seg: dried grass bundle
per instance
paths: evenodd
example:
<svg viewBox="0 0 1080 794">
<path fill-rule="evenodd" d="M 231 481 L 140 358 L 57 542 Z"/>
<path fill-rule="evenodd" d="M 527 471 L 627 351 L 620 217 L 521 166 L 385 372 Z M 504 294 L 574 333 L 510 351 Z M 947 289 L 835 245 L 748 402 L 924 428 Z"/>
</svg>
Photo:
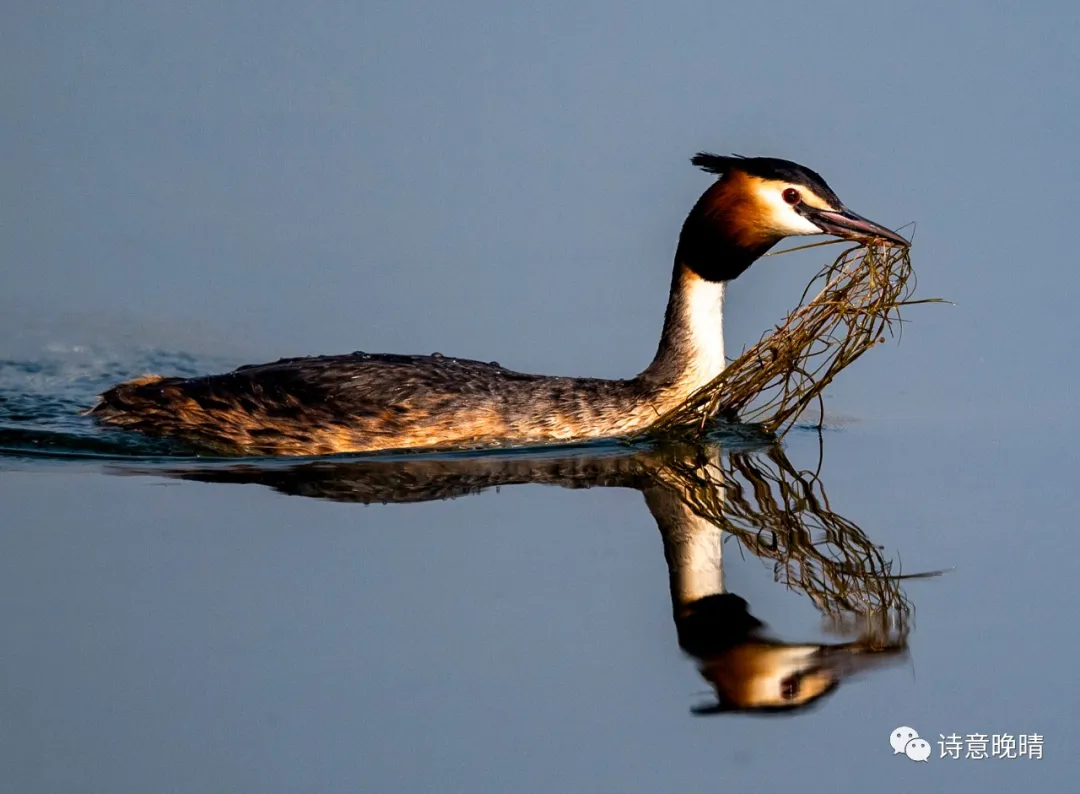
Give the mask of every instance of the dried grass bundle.
<svg viewBox="0 0 1080 794">
<path fill-rule="evenodd" d="M 772 561 L 775 580 L 807 595 L 837 630 L 858 628 L 862 631 L 904 627 L 912 607 L 901 587 L 903 580 L 935 575 L 939 572 L 904 575 L 858 525 L 833 510 L 817 472 L 797 469 L 777 445 L 764 453 L 734 452 L 719 460 L 679 458 L 668 461 L 657 478 L 678 489 L 694 512 L 724 529 L 751 555 Z"/>
<path fill-rule="evenodd" d="M 861 244 L 844 250 L 833 263 L 822 268 L 809 283 L 797 308 L 790 312 L 782 323 L 747 350 L 719 376 L 653 423 L 647 434 L 680 435 L 700 433 L 709 419 L 718 414 L 761 426 L 767 431 L 783 435 L 810 404 L 821 399 L 822 390 L 845 368 L 901 327 L 900 307 L 940 301 L 936 299 L 912 300 L 916 282 L 908 248 Z M 841 242 L 831 241 L 779 251 L 783 253 Z M 817 294 L 807 301 L 816 288 Z"/>
</svg>

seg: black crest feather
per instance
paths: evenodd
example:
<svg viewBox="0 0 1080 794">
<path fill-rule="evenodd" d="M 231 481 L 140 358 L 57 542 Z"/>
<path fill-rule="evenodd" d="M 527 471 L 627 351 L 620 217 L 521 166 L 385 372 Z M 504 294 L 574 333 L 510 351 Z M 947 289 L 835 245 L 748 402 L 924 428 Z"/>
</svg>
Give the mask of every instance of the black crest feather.
<svg viewBox="0 0 1080 794">
<path fill-rule="evenodd" d="M 722 174 L 729 170 L 732 165 L 738 164 L 738 161 L 747 159 L 740 155 L 736 155 L 724 156 L 706 152 L 699 152 L 691 158 L 692 164 L 707 172 L 715 174 Z"/>
<path fill-rule="evenodd" d="M 840 207 L 839 199 L 819 174 L 809 168 L 788 160 L 765 157 L 746 157 L 739 155 L 724 156 L 705 152 L 699 152 L 691 158 L 692 164 L 707 172 L 719 175 L 725 174 L 734 169 L 762 178 L 788 182 L 812 188 L 819 196 Z"/>
</svg>

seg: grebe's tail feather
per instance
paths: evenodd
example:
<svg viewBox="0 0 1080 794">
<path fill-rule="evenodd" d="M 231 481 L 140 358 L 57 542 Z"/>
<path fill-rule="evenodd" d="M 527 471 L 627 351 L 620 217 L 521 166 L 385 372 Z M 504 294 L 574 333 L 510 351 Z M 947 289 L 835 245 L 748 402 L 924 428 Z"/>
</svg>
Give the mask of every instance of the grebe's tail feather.
<svg viewBox="0 0 1080 794">
<path fill-rule="evenodd" d="M 139 411 L 145 407 L 148 402 L 153 402 L 154 397 L 163 394 L 159 388 L 147 389 L 143 387 L 158 387 L 165 384 L 178 382 L 183 379 L 152 374 L 148 374 L 119 384 L 99 395 L 98 402 L 86 411 L 83 415 L 92 415 L 105 422 L 116 424 L 127 424 L 124 419 L 136 419 Z"/>
<path fill-rule="evenodd" d="M 314 435 L 343 435 L 324 403 L 327 396 L 322 389 L 313 388 L 281 389 L 273 378 L 258 378 L 260 367 L 247 367 L 225 375 L 197 378 L 187 378 L 147 375 L 119 384 L 100 395 L 97 403 L 86 412 L 101 423 L 154 436 L 175 438 L 221 454 L 281 455 L 286 454 L 323 454 L 340 451 L 337 443 L 315 443 Z"/>
</svg>

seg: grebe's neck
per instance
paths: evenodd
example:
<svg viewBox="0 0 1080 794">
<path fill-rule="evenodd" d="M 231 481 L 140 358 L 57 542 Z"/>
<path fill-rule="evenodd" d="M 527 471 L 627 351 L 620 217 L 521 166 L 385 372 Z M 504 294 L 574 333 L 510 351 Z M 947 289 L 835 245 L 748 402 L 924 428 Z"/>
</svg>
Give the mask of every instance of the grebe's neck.
<svg viewBox="0 0 1080 794">
<path fill-rule="evenodd" d="M 673 610 L 677 617 L 697 601 L 725 593 L 722 560 L 723 529 L 720 525 L 697 514 L 691 506 L 693 496 L 677 490 L 666 484 L 649 487 L 644 490 L 645 500 L 660 529 L 664 544 L 665 555 L 669 569 L 669 579 Z M 720 448 L 714 448 L 709 455 L 711 472 L 719 471 Z M 715 491 L 723 503 L 725 490 L 719 486 Z"/>
<path fill-rule="evenodd" d="M 687 395 L 705 385 L 720 374 L 726 365 L 723 329 L 723 311 L 727 282 L 706 280 L 692 270 L 682 265 L 676 265 L 659 346 L 653 361 L 641 377 L 659 387 L 674 388 Z"/>
<path fill-rule="evenodd" d="M 661 340 L 654 360 L 639 377 L 645 383 L 675 396 L 687 396 L 719 375 L 726 365 L 723 331 L 723 307 L 727 283 L 743 272 L 779 240 L 773 235 L 735 233 L 740 227 L 738 217 L 743 208 L 724 193 L 722 179 L 703 194 L 685 221 L 679 241 Z"/>
</svg>

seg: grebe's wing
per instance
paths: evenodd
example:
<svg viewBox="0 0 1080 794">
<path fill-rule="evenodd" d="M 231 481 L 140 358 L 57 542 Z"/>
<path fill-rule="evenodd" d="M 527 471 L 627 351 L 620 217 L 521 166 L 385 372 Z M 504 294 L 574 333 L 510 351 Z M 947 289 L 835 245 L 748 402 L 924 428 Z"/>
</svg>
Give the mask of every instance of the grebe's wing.
<svg viewBox="0 0 1080 794">
<path fill-rule="evenodd" d="M 493 362 L 489 363 L 439 355 L 410 355 L 370 354 L 358 352 L 352 354 L 281 359 L 269 364 L 244 366 L 221 377 L 259 384 L 265 387 L 304 387 L 315 390 L 325 397 L 357 398 L 371 396 L 382 400 L 413 396 L 422 391 L 466 392 L 472 390 L 483 392 L 491 382 L 535 380 L 543 377 L 508 370 Z"/>
<path fill-rule="evenodd" d="M 514 372 L 494 364 L 440 356 L 380 355 L 357 353 L 347 355 L 289 358 L 266 364 L 245 366 L 228 373 L 191 379 L 149 376 L 123 383 L 105 392 L 89 413 L 104 423 L 153 434 L 180 437 L 199 443 L 257 453 L 288 454 L 288 448 L 343 451 L 339 448 L 379 448 L 374 439 L 380 435 L 405 441 L 418 424 L 455 409 L 459 418 L 473 405 L 491 405 L 493 397 L 512 383 L 543 379 L 537 376 Z"/>
</svg>

